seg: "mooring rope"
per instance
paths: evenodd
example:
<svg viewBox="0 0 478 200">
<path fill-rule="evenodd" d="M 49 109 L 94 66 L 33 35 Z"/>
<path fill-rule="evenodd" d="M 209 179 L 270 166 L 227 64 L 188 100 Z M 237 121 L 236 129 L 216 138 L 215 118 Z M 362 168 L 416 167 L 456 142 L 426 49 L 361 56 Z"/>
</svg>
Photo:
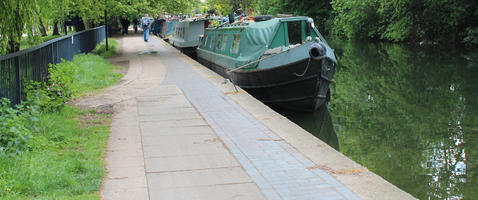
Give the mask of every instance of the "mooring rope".
<svg viewBox="0 0 478 200">
<path fill-rule="evenodd" d="M 309 55 L 309 58 L 305 69 L 304 69 L 303 73 L 300 74 L 300 75 L 295 72 L 294 71 L 294 75 L 298 76 L 296 77 L 301 77 L 305 75 L 308 70 L 310 63 L 311 58 Z"/>
<path fill-rule="evenodd" d="M 226 71 L 226 74 L 228 78 L 224 79 L 227 80 L 223 83 L 226 84 L 227 82 L 228 79 L 233 85 L 237 93 L 238 91 L 236 85 L 233 80 L 231 76 L 231 72 L 238 71 L 236 70 L 242 69 L 251 65 L 255 63 L 257 63 L 263 60 L 278 54 L 272 54 L 274 55 L 267 56 L 256 61 L 251 62 L 237 68 L 235 68 L 231 70 Z"/>
<path fill-rule="evenodd" d="M 305 69 L 304 69 L 303 73 L 299 74 L 298 75 L 295 71 L 294 74 L 295 75 L 298 77 L 301 77 L 305 75 L 308 70 L 308 69 L 310 65 L 310 61 L 312 58 L 309 56 L 308 62 Z M 319 56 L 321 57 L 313 58 L 317 60 L 321 60 L 328 57 L 326 56 Z"/>
</svg>

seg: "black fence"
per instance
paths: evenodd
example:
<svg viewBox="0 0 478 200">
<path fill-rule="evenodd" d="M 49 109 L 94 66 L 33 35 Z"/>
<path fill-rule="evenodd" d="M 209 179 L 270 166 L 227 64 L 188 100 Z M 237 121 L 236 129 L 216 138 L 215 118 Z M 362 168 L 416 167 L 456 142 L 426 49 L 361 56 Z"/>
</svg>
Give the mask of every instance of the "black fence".
<svg viewBox="0 0 478 200">
<path fill-rule="evenodd" d="M 0 98 L 9 98 L 13 104 L 19 104 L 24 97 L 22 93 L 23 84 L 31 80 L 40 82 L 46 80 L 48 75 L 48 70 L 49 64 L 54 64 L 59 63 L 63 59 L 71 61 L 74 55 L 80 53 L 86 53 L 92 51 L 101 42 L 105 39 L 105 26 L 98 27 L 75 33 L 55 39 L 34 47 L 7 55 L 0 56 Z"/>
</svg>

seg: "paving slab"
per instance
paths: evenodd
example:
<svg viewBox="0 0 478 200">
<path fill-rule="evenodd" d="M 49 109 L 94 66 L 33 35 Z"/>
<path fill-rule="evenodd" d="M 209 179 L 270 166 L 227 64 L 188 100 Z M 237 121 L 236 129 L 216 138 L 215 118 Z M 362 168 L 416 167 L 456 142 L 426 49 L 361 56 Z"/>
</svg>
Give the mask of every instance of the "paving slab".
<svg viewBox="0 0 478 200">
<path fill-rule="evenodd" d="M 262 192 L 254 182 L 206 121 L 184 95 L 176 85 L 162 85 L 151 91 L 135 98 L 138 110 L 138 121 L 141 127 L 142 143 L 145 161 L 145 171 L 148 182 L 148 190 L 150 194 L 150 199 L 258 199 L 264 199 Z M 168 109 L 172 106 L 179 109 Z"/>
<path fill-rule="evenodd" d="M 180 171 L 193 170 L 212 169 L 217 168 L 236 167 L 240 167 L 240 164 L 228 153 L 210 154 L 202 155 L 180 156 L 154 157 L 145 159 L 146 165 L 146 172 L 157 172 Z"/>
<path fill-rule="evenodd" d="M 257 200 L 265 198 L 260 194 L 261 192 L 254 183 L 242 183 L 240 184 L 212 185 L 201 186 L 195 187 L 190 187 L 172 188 L 162 189 L 151 191 L 151 195 L 152 199 L 163 199 L 186 200 L 251 200 Z"/>
<path fill-rule="evenodd" d="M 151 173 L 147 173 L 148 181 L 150 190 L 171 188 L 186 187 L 204 186 L 211 185 L 219 185 L 247 183 L 252 183 L 252 181 L 246 173 L 241 167 L 227 167 L 225 168 L 215 168 L 195 170 L 176 171 L 168 172 Z"/>
<path fill-rule="evenodd" d="M 130 106 L 125 106 L 113 116 L 112 128 L 107 145 L 105 160 L 106 175 L 105 175 L 100 193 L 102 199 L 120 200 L 125 199 L 136 199 L 141 200 L 150 198 L 147 189 L 147 184 L 144 167 L 144 162 L 140 131 L 139 125 L 138 121 L 133 119 L 137 118 L 135 108 L 136 106 L 134 101 L 126 101 L 122 103 Z"/>
<path fill-rule="evenodd" d="M 211 134 L 212 130 L 209 125 L 192 126 L 188 125 L 189 126 L 171 127 L 164 127 L 153 122 L 153 123 L 144 122 L 140 124 L 140 126 L 143 137 L 153 136 L 160 135 L 196 135 Z"/>
</svg>

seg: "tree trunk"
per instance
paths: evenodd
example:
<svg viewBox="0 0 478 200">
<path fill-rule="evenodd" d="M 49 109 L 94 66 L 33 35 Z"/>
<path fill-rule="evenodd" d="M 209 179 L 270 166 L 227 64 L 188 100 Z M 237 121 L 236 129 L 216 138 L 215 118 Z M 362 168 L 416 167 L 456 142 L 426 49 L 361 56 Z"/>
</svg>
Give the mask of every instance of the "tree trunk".
<svg viewBox="0 0 478 200">
<path fill-rule="evenodd" d="M 20 51 L 20 43 L 18 39 L 18 41 L 12 38 L 8 42 L 8 53 L 13 53 L 19 51 Z M 20 34 L 18 34 L 17 38 L 21 39 L 22 35 Z"/>
<path fill-rule="evenodd" d="M 78 32 L 85 30 L 85 25 L 81 17 L 80 16 L 78 22 L 75 27 L 75 31 Z"/>
<path fill-rule="evenodd" d="M 12 34 L 7 36 L 8 40 L 8 45 L 7 52 L 10 53 L 16 52 L 20 50 L 20 42 L 22 38 L 23 30 L 23 23 L 17 23 L 19 22 L 23 22 L 23 20 L 21 17 L 19 9 L 20 9 L 20 3 L 18 0 L 17 5 L 17 6 L 14 12 L 15 19 L 18 21 L 12 26 L 14 26 L 14 30 Z"/>
<path fill-rule="evenodd" d="M 9 46 L 8 53 L 12 53 L 16 52 L 20 50 L 20 43 L 18 42 L 13 41 L 15 40 L 11 40 L 7 43 L 9 43 Z"/>
<path fill-rule="evenodd" d="M 42 36 L 47 36 L 47 32 L 45 27 L 41 18 L 39 19 L 40 27 L 40 31 Z"/>
<path fill-rule="evenodd" d="M 55 20 L 53 26 L 53 35 L 59 35 L 58 22 L 59 21 Z"/>
<path fill-rule="evenodd" d="M 95 24 L 93 20 L 90 20 L 88 23 L 88 28 L 87 26 L 88 29 L 96 27 L 95 26 Z"/>
</svg>

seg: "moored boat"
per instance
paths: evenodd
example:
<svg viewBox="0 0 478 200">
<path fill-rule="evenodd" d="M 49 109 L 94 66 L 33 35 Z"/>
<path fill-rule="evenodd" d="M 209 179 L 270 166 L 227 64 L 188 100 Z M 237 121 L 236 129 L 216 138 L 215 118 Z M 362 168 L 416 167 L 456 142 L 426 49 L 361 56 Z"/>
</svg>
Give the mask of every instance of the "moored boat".
<svg viewBox="0 0 478 200">
<path fill-rule="evenodd" d="M 165 19 L 161 18 L 157 18 L 159 19 L 155 19 L 152 27 L 152 33 L 155 35 L 159 36 L 163 25 L 165 21 Z"/>
<path fill-rule="evenodd" d="M 185 53 L 190 53 L 195 52 L 199 42 L 199 37 L 204 34 L 204 31 L 208 24 L 208 19 L 202 19 L 196 18 L 198 19 L 188 19 L 180 21 L 174 24 L 172 34 L 172 36 L 168 42 Z"/>
<path fill-rule="evenodd" d="M 172 32 L 174 24 L 178 22 L 178 20 L 176 19 L 166 19 L 162 24 L 161 30 L 160 33 L 160 37 L 164 39 L 162 40 L 168 41 L 172 36 Z"/>
<path fill-rule="evenodd" d="M 311 18 L 305 17 L 269 18 L 255 18 L 259 22 L 249 21 L 229 24 L 214 28 L 207 28 L 197 49 L 198 61 L 230 80 L 267 105 L 275 107 L 310 112 L 315 110 L 325 103 L 330 99 L 329 85 L 334 73 L 335 66 L 337 62 L 333 51 L 315 27 Z"/>
</svg>

